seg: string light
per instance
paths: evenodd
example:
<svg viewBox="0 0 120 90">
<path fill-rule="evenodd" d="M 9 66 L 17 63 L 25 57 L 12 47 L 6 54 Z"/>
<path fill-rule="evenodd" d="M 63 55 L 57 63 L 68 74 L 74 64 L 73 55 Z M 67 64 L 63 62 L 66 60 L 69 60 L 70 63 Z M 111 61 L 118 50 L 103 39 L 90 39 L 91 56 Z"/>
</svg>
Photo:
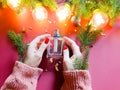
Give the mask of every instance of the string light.
<svg viewBox="0 0 120 90">
<path fill-rule="evenodd" d="M 90 21 L 91 26 L 92 24 L 93 29 L 100 29 L 104 28 L 107 24 L 109 19 L 108 20 L 108 16 L 104 13 L 102 12 L 99 12 L 95 13 Z"/>
<path fill-rule="evenodd" d="M 7 4 L 11 7 L 14 8 L 18 7 L 21 1 L 22 0 L 7 0 Z"/>
<path fill-rule="evenodd" d="M 42 20 L 46 19 L 48 15 L 47 16 L 47 11 L 44 7 L 40 6 L 38 7 L 36 7 L 34 11 L 33 9 L 33 17 L 34 17 L 38 20 Z"/>
<path fill-rule="evenodd" d="M 59 20 L 61 21 L 65 20 L 71 15 L 70 6 L 67 4 L 64 5 L 59 7 L 57 11 L 56 10 L 56 14 Z"/>
</svg>

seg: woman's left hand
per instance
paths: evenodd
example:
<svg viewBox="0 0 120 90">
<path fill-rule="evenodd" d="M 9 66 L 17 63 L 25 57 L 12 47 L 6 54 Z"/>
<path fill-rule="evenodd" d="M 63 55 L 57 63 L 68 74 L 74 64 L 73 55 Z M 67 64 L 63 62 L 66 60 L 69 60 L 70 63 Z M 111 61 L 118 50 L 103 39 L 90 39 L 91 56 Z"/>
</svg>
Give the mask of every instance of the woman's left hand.
<svg viewBox="0 0 120 90">
<path fill-rule="evenodd" d="M 64 71 L 69 71 L 74 70 L 74 68 L 73 63 L 76 58 L 82 58 L 82 53 L 81 53 L 78 45 L 71 39 L 67 37 L 65 37 L 63 38 L 65 43 L 72 49 L 73 54 L 70 58 L 69 53 L 70 53 L 68 48 L 65 44 L 64 48 L 63 59 L 63 67 Z"/>
</svg>

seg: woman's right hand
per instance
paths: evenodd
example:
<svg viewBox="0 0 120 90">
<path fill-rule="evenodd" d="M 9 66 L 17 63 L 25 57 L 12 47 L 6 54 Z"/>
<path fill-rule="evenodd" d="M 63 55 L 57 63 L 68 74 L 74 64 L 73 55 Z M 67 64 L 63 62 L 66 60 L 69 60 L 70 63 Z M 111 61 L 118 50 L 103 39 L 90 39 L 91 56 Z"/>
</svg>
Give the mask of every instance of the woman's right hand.
<svg viewBox="0 0 120 90">
<path fill-rule="evenodd" d="M 49 38 L 48 37 L 52 36 L 49 34 L 45 34 L 37 37 L 29 44 L 26 57 L 25 58 L 24 63 L 30 66 L 34 67 L 38 67 L 42 60 L 42 57 L 44 52 L 47 47 L 49 42 Z M 39 42 L 40 44 L 38 47 Z"/>
</svg>

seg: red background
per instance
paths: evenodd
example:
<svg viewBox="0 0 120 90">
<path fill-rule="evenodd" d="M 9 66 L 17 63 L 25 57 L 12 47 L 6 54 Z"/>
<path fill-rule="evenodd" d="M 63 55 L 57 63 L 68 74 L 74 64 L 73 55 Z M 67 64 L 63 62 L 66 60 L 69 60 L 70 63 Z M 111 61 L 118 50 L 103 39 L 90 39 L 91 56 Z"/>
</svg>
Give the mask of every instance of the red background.
<svg viewBox="0 0 120 90">
<path fill-rule="evenodd" d="M 62 23 L 60 23 L 57 19 L 55 12 L 48 10 L 48 19 L 43 21 L 37 21 L 33 18 L 31 13 L 30 10 L 28 10 L 22 14 L 15 14 L 17 13 L 9 8 L 5 8 L 7 9 L 0 9 L 0 87 L 1 87 L 6 78 L 9 76 L 12 71 L 15 62 L 18 58 L 17 52 L 11 42 L 8 38 L 7 34 L 10 29 L 14 30 L 16 32 L 21 34 L 22 30 L 26 29 L 26 33 L 23 34 L 24 38 L 24 41 L 29 43 L 29 42 L 37 36 L 42 34 L 49 33 L 53 33 L 54 29 L 59 28 L 62 35 L 66 35 L 69 36 L 76 41 L 77 41 L 75 36 L 76 32 L 75 33 L 74 28 L 75 28 L 69 20 Z M 92 86 L 93 90 L 120 90 L 120 77 L 119 79 L 120 73 L 120 53 L 119 55 L 120 47 L 120 19 L 118 18 L 112 28 L 106 28 L 108 31 L 105 36 L 101 36 L 94 46 L 91 48 L 90 53 L 89 59 L 90 67 L 89 66 L 91 76 L 92 78 Z M 38 90 L 60 90 L 58 89 L 61 85 L 61 81 L 62 83 L 63 79 L 60 73 L 62 72 L 56 72 L 54 69 L 54 63 L 50 64 L 48 60 L 41 65 L 44 69 L 48 69 L 48 71 L 43 73 L 38 83 Z M 50 24 L 48 20 L 52 22 Z M 82 24 L 85 23 L 82 20 Z M 49 67 L 53 67 L 50 69 L 49 71 Z M 65 24 L 66 22 L 67 26 Z M 50 66 L 45 66 L 48 65 Z"/>
</svg>

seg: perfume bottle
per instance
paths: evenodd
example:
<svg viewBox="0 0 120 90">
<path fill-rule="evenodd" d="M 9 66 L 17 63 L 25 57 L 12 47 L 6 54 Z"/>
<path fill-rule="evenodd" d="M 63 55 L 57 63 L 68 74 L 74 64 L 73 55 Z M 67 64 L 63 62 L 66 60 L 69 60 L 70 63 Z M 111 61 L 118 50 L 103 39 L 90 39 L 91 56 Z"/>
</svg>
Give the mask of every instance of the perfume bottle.
<svg viewBox="0 0 120 90">
<path fill-rule="evenodd" d="M 57 28 L 54 32 L 54 33 L 53 37 L 50 37 L 50 41 L 47 48 L 47 57 L 56 58 L 58 59 L 62 57 L 63 45 L 64 42 L 63 41 L 61 37 L 58 29 Z"/>
</svg>

